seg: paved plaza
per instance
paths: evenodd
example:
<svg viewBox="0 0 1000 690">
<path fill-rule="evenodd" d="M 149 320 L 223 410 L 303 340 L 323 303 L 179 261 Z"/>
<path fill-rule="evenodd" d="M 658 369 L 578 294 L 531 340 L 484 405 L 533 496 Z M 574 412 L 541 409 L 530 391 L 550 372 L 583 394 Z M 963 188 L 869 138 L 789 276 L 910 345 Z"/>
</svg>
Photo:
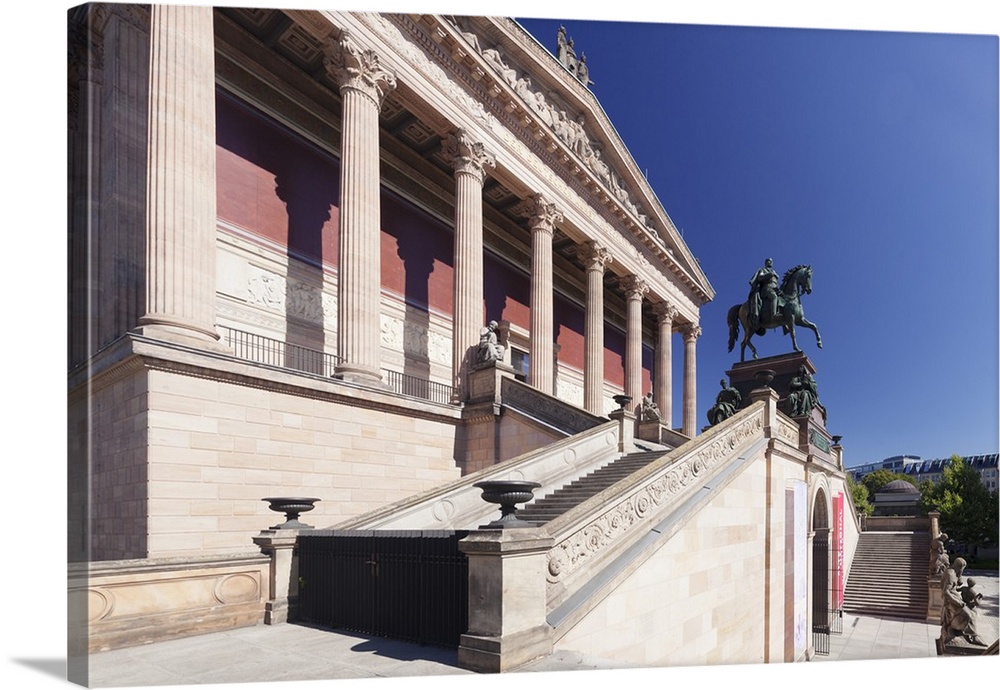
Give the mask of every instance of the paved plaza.
<svg viewBox="0 0 1000 690">
<path fill-rule="evenodd" d="M 258 626 L 95 654 L 90 657 L 91 687 L 182 685 L 217 683 L 435 676 L 475 674 L 457 667 L 455 650 L 359 636 L 300 625 Z M 814 657 L 814 662 L 884 659 L 936 658 L 935 640 L 940 632 L 937 625 L 917 621 L 845 615 L 842 634 L 831 635 L 830 655 Z M 518 672 L 535 672 L 629 668 L 627 664 L 562 651 L 523 666 Z M 996 639 L 998 607 L 998 580 L 996 573 L 982 574 L 972 573 L 983 592 L 984 633 L 987 625 Z"/>
</svg>

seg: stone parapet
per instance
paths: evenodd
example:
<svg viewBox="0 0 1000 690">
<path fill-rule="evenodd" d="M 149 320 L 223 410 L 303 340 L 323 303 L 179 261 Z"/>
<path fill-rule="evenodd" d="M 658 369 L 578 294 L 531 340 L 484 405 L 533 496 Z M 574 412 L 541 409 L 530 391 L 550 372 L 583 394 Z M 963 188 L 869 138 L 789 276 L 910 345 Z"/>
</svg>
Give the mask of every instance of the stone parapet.
<svg viewBox="0 0 1000 690">
<path fill-rule="evenodd" d="M 227 558 L 167 558 L 96 562 L 88 564 L 70 564 L 68 585 L 71 645 L 86 638 L 89 652 L 104 651 L 259 624 L 262 620 L 268 592 L 269 562 L 267 557 L 254 554 Z"/>
</svg>

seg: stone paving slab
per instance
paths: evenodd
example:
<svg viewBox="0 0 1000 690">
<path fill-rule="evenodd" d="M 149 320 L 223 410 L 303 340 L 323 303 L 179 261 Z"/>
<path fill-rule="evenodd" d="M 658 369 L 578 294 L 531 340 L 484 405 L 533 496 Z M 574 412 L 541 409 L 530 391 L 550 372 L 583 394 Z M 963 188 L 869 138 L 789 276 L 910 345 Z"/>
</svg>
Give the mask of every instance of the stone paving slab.
<svg viewBox="0 0 1000 690">
<path fill-rule="evenodd" d="M 187 685 L 214 683 L 256 683 L 274 681 L 419 677 L 477 675 L 458 667 L 456 650 L 357 635 L 301 625 L 288 624 L 273 626 L 257 626 L 94 654 L 90 658 L 90 683 L 92 687 Z M 813 657 L 816 662 L 838 661 L 937 658 L 935 641 L 940 633 L 938 623 L 845 614 L 842 634 L 830 636 L 830 655 Z M 555 672 L 579 670 L 627 669 L 635 666 L 571 651 L 558 651 L 548 657 L 527 664 L 514 672 Z M 1000 600 L 996 573 L 971 573 L 984 593 L 981 630 L 991 629 L 995 637 Z"/>
</svg>

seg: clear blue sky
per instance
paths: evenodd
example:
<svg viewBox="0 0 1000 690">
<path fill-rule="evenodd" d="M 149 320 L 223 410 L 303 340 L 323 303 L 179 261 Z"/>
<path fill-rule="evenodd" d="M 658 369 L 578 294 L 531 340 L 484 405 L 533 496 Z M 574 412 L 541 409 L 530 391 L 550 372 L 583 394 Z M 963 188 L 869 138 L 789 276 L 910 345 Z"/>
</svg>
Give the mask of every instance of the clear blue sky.
<svg viewBox="0 0 1000 690">
<path fill-rule="evenodd" d="M 702 425 L 725 371 L 739 360 L 739 346 L 727 353 L 726 310 L 747 296 L 749 278 L 770 255 L 779 274 L 801 262 L 814 266 L 814 292 L 802 299 L 806 317 L 818 325 L 825 347 L 818 349 L 811 331 L 797 330 L 799 344 L 817 367 L 816 379 L 831 433 L 843 435 L 846 465 L 856 465 L 907 452 L 926 458 L 998 452 L 998 42 L 991 36 L 557 20 L 518 19 L 552 53 L 560 23 L 587 59 L 594 92 L 716 290 L 716 299 L 702 309 L 698 357 L 698 415 Z M 762 357 L 791 351 L 790 338 L 774 331 L 753 339 Z"/>
</svg>

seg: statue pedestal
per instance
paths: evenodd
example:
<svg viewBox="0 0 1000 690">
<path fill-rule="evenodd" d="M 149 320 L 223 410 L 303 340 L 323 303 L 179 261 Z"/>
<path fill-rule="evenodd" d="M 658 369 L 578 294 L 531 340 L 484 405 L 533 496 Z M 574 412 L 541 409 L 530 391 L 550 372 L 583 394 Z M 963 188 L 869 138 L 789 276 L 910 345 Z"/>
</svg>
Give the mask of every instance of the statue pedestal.
<svg viewBox="0 0 1000 690">
<path fill-rule="evenodd" d="M 804 366 L 810 375 L 816 375 L 816 367 L 803 352 L 775 356 L 734 364 L 732 369 L 726 372 L 731 386 L 738 390 L 742 399 L 741 408 L 748 406 L 751 402 L 750 392 L 764 385 L 757 376 L 758 372 L 770 370 L 774 373 L 774 378 L 767 385 L 779 395 L 777 409 L 787 414 L 787 400 L 792 379 L 798 375 L 799 366 Z M 822 414 L 817 410 L 813 410 L 811 417 L 823 426 Z"/>
<path fill-rule="evenodd" d="M 636 426 L 636 437 L 641 440 L 648 441 L 675 448 L 691 439 L 681 433 L 670 428 L 667 424 L 660 420 L 649 420 L 647 421 L 639 420 Z"/>
<path fill-rule="evenodd" d="M 487 402 L 499 405 L 502 378 L 515 378 L 515 371 L 511 366 L 499 361 L 494 361 L 472 367 L 468 375 L 468 403 L 483 403 Z"/>
</svg>

